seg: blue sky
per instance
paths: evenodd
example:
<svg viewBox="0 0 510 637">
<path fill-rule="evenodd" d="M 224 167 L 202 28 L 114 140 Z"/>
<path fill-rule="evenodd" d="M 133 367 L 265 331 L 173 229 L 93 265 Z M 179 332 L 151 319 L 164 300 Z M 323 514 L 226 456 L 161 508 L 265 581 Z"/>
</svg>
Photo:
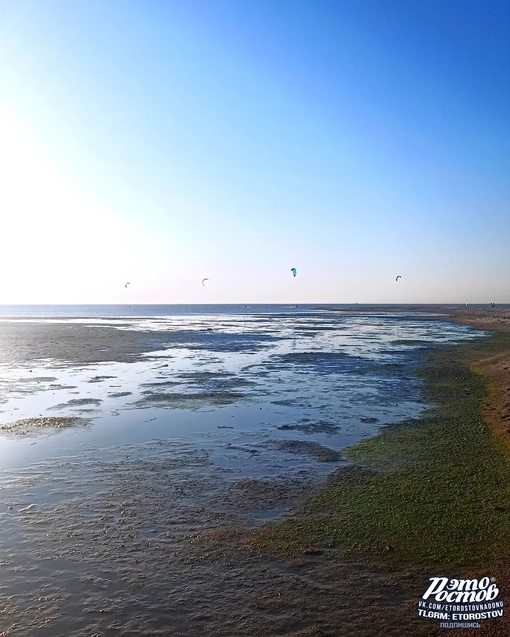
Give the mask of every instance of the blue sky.
<svg viewBox="0 0 510 637">
<path fill-rule="evenodd" d="M 165 0 L 44 0 L 0 2 L 2 168 L 1 303 L 330 303 L 510 302 L 510 4 L 505 0 L 256 0 Z"/>
</svg>

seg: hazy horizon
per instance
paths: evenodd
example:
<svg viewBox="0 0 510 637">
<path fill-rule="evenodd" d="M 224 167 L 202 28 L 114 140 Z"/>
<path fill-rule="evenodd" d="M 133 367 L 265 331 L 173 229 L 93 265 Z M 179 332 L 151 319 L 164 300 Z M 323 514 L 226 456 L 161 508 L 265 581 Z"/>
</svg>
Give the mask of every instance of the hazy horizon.
<svg viewBox="0 0 510 637">
<path fill-rule="evenodd" d="M 128 308 L 135 307 L 169 307 L 184 308 L 188 307 L 209 308 L 224 308 L 233 307 L 245 309 L 252 309 L 268 307 L 274 307 L 291 309 L 312 308 L 312 309 L 345 307 L 362 309 L 372 307 L 439 307 L 474 307 L 474 308 L 491 306 L 493 304 L 484 302 L 462 303 L 447 302 L 441 303 L 367 303 L 362 302 L 340 303 L 309 302 L 297 304 L 280 303 L 276 302 L 268 303 L 254 301 L 246 303 L 115 303 L 111 304 L 89 303 L 64 304 L 60 303 L 38 304 L 0 304 L 0 308 L 58 308 L 63 307 L 67 308 L 124 307 Z M 510 303 L 494 303 L 496 309 L 510 307 Z"/>
</svg>

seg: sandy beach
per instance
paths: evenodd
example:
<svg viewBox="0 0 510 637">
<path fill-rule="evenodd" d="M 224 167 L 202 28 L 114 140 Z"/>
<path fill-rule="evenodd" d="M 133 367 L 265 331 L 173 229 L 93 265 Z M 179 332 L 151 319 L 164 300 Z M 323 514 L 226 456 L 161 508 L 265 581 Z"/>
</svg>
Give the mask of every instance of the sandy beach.
<svg viewBox="0 0 510 637">
<path fill-rule="evenodd" d="M 500 310 L 496 308 L 485 309 L 471 308 L 466 307 L 466 309 L 462 309 L 449 310 L 452 319 L 461 323 L 485 329 L 495 330 L 507 333 L 510 331 L 510 312 L 504 309 Z"/>
<path fill-rule="evenodd" d="M 508 347 L 496 355 L 473 363 L 475 371 L 488 378 L 491 388 L 489 401 L 484 404 L 484 413 L 487 420 L 490 424 L 495 435 L 510 454 L 510 348 Z M 452 320 L 467 325 L 500 333 L 506 335 L 510 334 L 510 312 L 506 310 L 491 309 L 491 311 L 462 309 L 451 313 Z"/>
<path fill-rule="evenodd" d="M 113 457 L 106 451 L 72 458 L 41 461 L 28 468 L 9 471 L 0 485 L 3 532 L 0 557 L 0 568 L 9 575 L 0 581 L 0 637 L 88 637 L 160 635 L 180 637 L 237 636 L 332 637 L 345 634 L 363 637 L 416 635 L 426 637 L 443 634 L 437 622 L 418 617 L 417 605 L 432 576 L 479 577 L 487 575 L 496 578 L 505 606 L 510 602 L 510 547 L 501 545 L 486 563 L 476 563 L 476 554 L 468 567 L 412 559 L 390 539 L 370 550 L 340 543 L 335 535 L 316 534 L 292 552 L 260 541 L 261 533 L 279 519 L 298 526 L 318 513 L 308 504 L 316 488 L 309 476 L 272 479 L 228 480 L 201 450 L 183 442 L 160 439 L 123 447 L 121 455 Z M 23 378 L 3 380 L 1 387 L 29 393 L 48 378 L 28 378 L 35 361 L 56 360 L 63 370 L 96 364 L 147 361 L 164 366 L 162 359 L 149 357 L 185 337 L 161 329 L 131 330 L 126 320 L 121 331 L 109 325 L 80 325 L 69 323 L 1 322 L 0 364 L 14 364 L 26 372 Z M 444 310 L 452 321 L 503 335 L 492 351 L 466 350 L 462 365 L 488 381 L 485 399 L 480 401 L 481 418 L 495 449 L 510 459 L 510 312 L 468 309 Z M 372 470 L 365 461 L 340 468 L 319 489 L 334 488 L 336 479 L 364 485 Z M 486 620 L 479 629 L 448 630 L 452 637 L 472 634 L 503 637 L 509 630 L 507 608 L 503 619 Z M 36 419 L 19 430 L 24 437 L 45 424 Z M 497 502 L 501 508 L 509 531 L 507 502 Z M 223 385 L 222 396 L 238 389 Z M 309 445 L 305 453 L 324 453 Z M 87 426 L 62 421 L 61 426 Z M 115 381 L 98 376 L 96 383 Z M 44 506 L 33 504 L 39 496 Z M 288 453 L 303 452 L 289 447 Z"/>
</svg>

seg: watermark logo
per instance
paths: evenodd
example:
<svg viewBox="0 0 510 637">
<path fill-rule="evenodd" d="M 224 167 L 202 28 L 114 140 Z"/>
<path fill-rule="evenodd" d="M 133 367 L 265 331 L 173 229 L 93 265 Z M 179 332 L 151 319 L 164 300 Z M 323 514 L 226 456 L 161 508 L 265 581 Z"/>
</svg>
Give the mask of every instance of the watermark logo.
<svg viewBox="0 0 510 637">
<path fill-rule="evenodd" d="M 429 585 L 422 597 L 418 602 L 418 616 L 427 619 L 439 620 L 441 628 L 481 628 L 481 622 L 490 619 L 503 617 L 504 611 L 504 602 L 498 599 L 500 591 L 494 578 L 486 577 L 479 579 L 459 579 L 444 577 L 429 577 Z"/>
</svg>

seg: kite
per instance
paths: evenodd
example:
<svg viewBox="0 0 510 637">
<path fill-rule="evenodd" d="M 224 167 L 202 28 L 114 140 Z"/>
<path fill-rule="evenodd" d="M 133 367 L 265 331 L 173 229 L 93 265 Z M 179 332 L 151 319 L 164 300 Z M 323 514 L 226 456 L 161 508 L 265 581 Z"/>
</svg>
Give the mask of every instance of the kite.
<svg viewBox="0 0 510 637">
<path fill-rule="evenodd" d="M 208 278 L 204 278 L 202 281 L 202 285 L 205 287 L 206 287 L 205 285 L 205 281 L 206 281 L 210 280 Z"/>
<path fill-rule="evenodd" d="M 291 268 L 291 271 L 294 277 L 296 277 L 297 272 L 296 268 Z"/>
<path fill-rule="evenodd" d="M 129 287 L 127 286 L 131 284 L 128 282 L 126 282 L 125 287 L 125 288 Z"/>
<path fill-rule="evenodd" d="M 399 278 L 402 278 L 401 275 L 399 275 L 396 277 L 396 281 L 398 281 Z"/>
</svg>

